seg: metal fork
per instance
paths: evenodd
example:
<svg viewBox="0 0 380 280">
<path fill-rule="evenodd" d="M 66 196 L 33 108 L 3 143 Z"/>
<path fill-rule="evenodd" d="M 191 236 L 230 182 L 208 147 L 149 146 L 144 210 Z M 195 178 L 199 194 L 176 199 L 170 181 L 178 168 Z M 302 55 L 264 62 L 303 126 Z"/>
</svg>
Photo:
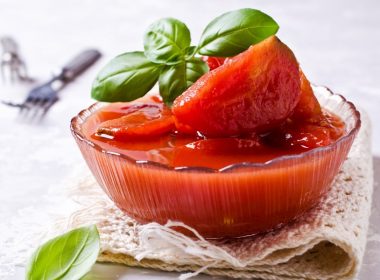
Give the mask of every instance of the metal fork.
<svg viewBox="0 0 380 280">
<path fill-rule="evenodd" d="M 94 49 L 90 49 L 82 52 L 75 57 L 54 76 L 46 83 L 31 90 L 22 104 L 5 104 L 11 106 L 20 107 L 20 114 L 24 117 L 29 117 L 31 120 L 37 117 L 42 118 L 48 111 L 58 100 L 58 92 L 82 73 L 98 60 L 102 56 L 100 52 Z"/>
<path fill-rule="evenodd" d="M 1 38 L 0 41 L 3 51 L 1 57 L 0 69 L 3 82 L 11 81 L 9 82 L 13 83 L 18 80 L 27 82 L 31 82 L 34 80 L 28 76 L 26 65 L 22 59 L 20 54 L 18 45 L 14 39 L 10 37 L 6 36 Z"/>
</svg>

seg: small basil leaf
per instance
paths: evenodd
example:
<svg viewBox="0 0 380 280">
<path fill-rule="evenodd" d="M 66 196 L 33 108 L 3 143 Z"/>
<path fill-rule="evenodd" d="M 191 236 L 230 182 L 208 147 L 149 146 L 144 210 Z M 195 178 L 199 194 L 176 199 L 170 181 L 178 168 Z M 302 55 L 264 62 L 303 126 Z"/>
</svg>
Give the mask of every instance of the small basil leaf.
<svg viewBox="0 0 380 280">
<path fill-rule="evenodd" d="M 154 86 L 157 81 L 160 72 L 161 66 L 150 61 L 145 57 L 143 52 L 130 52 L 118 56 L 109 62 L 100 72 L 94 82 L 92 88 L 92 97 L 99 101 L 114 102 L 131 101 L 143 96 Z"/>
<path fill-rule="evenodd" d="M 185 55 L 186 60 L 192 59 L 195 55 L 197 51 L 197 47 L 195 46 L 191 46 L 189 47 L 185 50 L 186 52 L 186 57 Z"/>
<path fill-rule="evenodd" d="M 202 34 L 198 48 L 200 54 L 210 56 L 219 56 L 226 57 L 233 56 L 247 49 L 253 44 L 257 43 L 272 35 L 276 34 L 279 28 L 278 24 L 269 16 L 258 10 L 247 8 L 229 12 L 228 12 L 216 18 L 208 24 Z"/>
<path fill-rule="evenodd" d="M 164 102 L 170 105 L 174 100 L 177 97 L 181 94 L 204 74 L 208 72 L 209 68 L 205 62 L 199 58 L 194 58 L 190 60 L 183 63 L 171 66 L 166 66 L 161 73 L 159 79 L 159 84 L 160 94 L 163 98 Z"/>
<path fill-rule="evenodd" d="M 189 30 L 183 22 L 173 18 L 165 18 L 157 21 L 149 26 L 144 36 L 144 51 L 147 58 L 153 62 L 163 64 L 173 65 L 174 64 L 181 63 L 184 59 L 186 52 L 185 50 L 190 46 L 191 39 Z"/>
<path fill-rule="evenodd" d="M 57 279 L 62 280 L 77 280 L 84 276 L 91 268 L 96 261 L 100 250 L 99 234 L 95 226 L 89 226 L 76 229 L 50 240 L 37 249 L 35 253 L 32 256 L 26 270 L 26 280 L 53 280 Z"/>
</svg>

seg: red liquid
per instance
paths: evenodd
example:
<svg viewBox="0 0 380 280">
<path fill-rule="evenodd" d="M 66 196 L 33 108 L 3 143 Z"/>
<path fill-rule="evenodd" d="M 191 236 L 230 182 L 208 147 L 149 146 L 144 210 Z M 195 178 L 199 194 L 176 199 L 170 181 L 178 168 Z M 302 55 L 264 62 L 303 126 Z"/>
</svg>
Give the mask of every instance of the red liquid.
<svg viewBox="0 0 380 280">
<path fill-rule="evenodd" d="M 192 166 L 213 168 L 218 169 L 235 163 L 246 162 L 264 163 L 280 156 L 298 154 L 314 148 L 329 145 L 344 134 L 344 123 L 335 115 L 325 112 L 321 120 L 316 123 L 301 122 L 290 120 L 285 124 L 266 135 L 258 135 L 230 138 L 213 138 L 207 139 L 195 133 L 191 134 L 184 134 L 172 129 L 159 135 L 153 135 L 149 136 L 148 132 L 141 137 L 128 136 L 113 139 L 107 135 L 100 135 L 96 132 L 100 124 L 106 121 L 122 117 L 140 110 L 144 110 L 142 122 L 157 114 L 156 104 L 162 105 L 156 99 L 145 104 L 137 103 L 114 103 L 102 108 L 89 118 L 82 129 L 86 137 L 106 150 L 126 155 L 136 160 L 148 160 L 175 167 Z"/>
<path fill-rule="evenodd" d="M 328 189 L 339 168 L 346 157 L 354 137 L 354 134 L 332 149 L 310 153 L 298 159 L 289 158 L 279 164 L 257 167 L 240 167 L 229 172 L 175 171 L 151 165 L 141 165 L 111 153 L 105 153 L 77 137 L 75 137 L 84 157 L 98 182 L 117 206 L 130 216 L 143 223 L 154 221 L 164 225 L 168 220 L 180 221 L 194 228 L 205 237 L 235 237 L 262 232 L 288 222 L 314 206 Z M 283 155 L 297 154 L 335 141 L 345 132 L 344 124 L 338 117 L 326 113 L 322 120 L 316 123 L 307 123 L 290 121 L 266 135 L 237 138 L 205 139 L 201 136 L 180 134 L 173 131 L 149 138 L 145 137 L 119 140 L 102 137 L 96 134 L 98 126 L 106 120 L 118 118 L 136 109 L 135 103 L 116 103 L 103 107 L 86 118 L 80 129 L 85 139 L 90 140 L 105 150 L 126 155 L 137 160 L 150 160 L 176 167 L 187 166 L 201 166 L 219 168 L 238 162 L 264 162 Z M 143 118 L 148 121 L 153 115 L 148 115 Z"/>
</svg>

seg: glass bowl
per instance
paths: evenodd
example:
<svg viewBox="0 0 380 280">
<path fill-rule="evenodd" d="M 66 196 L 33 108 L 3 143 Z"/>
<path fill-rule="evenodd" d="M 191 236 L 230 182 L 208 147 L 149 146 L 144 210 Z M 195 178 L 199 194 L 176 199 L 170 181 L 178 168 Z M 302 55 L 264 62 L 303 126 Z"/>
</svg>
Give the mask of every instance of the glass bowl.
<svg viewBox="0 0 380 280">
<path fill-rule="evenodd" d="M 218 169 L 199 167 L 187 167 L 175 168 L 149 161 L 137 161 L 125 155 L 108 151 L 86 138 L 82 132 L 82 125 L 90 115 L 106 104 L 96 103 L 73 118 L 71 122 L 72 133 L 88 165 L 99 184 L 120 209 L 129 216 L 142 223 L 155 221 L 163 225 L 169 220 L 182 222 L 195 229 L 206 238 L 239 237 L 267 231 L 289 222 L 313 207 L 328 190 L 334 178 L 345 159 L 360 127 L 360 115 L 354 106 L 343 97 L 333 93 L 325 87 L 313 86 L 314 92 L 322 107 L 340 116 L 346 124 L 346 134 L 329 146 L 321 147 L 299 154 L 279 157 L 265 163 L 242 162 Z"/>
</svg>

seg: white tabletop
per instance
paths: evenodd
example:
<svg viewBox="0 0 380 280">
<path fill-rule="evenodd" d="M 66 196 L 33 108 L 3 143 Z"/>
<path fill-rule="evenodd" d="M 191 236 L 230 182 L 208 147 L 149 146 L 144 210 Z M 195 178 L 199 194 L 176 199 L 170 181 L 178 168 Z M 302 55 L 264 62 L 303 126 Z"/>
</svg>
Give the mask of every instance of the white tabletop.
<svg viewBox="0 0 380 280">
<path fill-rule="evenodd" d="M 0 36 L 9 34 L 15 37 L 19 43 L 31 74 L 42 81 L 49 77 L 51 71 L 62 65 L 80 50 L 89 47 L 99 48 L 104 55 L 103 60 L 61 92 L 61 99 L 52 109 L 42 124 L 27 124 L 17 117 L 17 110 L 0 106 L 0 221 L 9 221 L 21 209 L 38 205 L 46 191 L 58 186 L 82 158 L 70 134 L 69 125 L 70 118 L 93 102 L 89 92 L 92 80 L 99 69 L 107 60 L 122 52 L 142 49 L 142 34 L 147 25 L 158 18 L 167 16 L 176 17 L 187 23 L 192 32 L 193 42 L 197 42 L 204 26 L 213 18 L 223 12 L 244 7 L 258 8 L 268 13 L 277 20 L 281 27 L 278 35 L 295 53 L 305 73 L 312 82 L 329 86 L 333 90 L 342 94 L 369 113 L 373 123 L 374 154 L 380 155 L 380 101 L 379 75 L 380 71 L 380 2 L 376 0 L 317 0 L 301 1 L 293 0 L 257 1 L 239 0 L 235 1 L 223 0 L 214 1 L 142 0 L 136 1 L 114 0 L 67 0 L 63 1 L 35 0 L 0 0 Z M 124 275 L 128 279 L 174 279 L 178 274 L 157 273 L 147 270 L 129 269 L 119 266 L 96 265 L 93 272 L 94 279 L 124 279 L 119 275 Z M 0 99 L 22 100 L 30 85 L 11 87 L 0 84 Z M 23 279 L 22 269 L 18 269 L 13 279 Z M 203 275 L 200 279 L 211 279 Z"/>
</svg>

